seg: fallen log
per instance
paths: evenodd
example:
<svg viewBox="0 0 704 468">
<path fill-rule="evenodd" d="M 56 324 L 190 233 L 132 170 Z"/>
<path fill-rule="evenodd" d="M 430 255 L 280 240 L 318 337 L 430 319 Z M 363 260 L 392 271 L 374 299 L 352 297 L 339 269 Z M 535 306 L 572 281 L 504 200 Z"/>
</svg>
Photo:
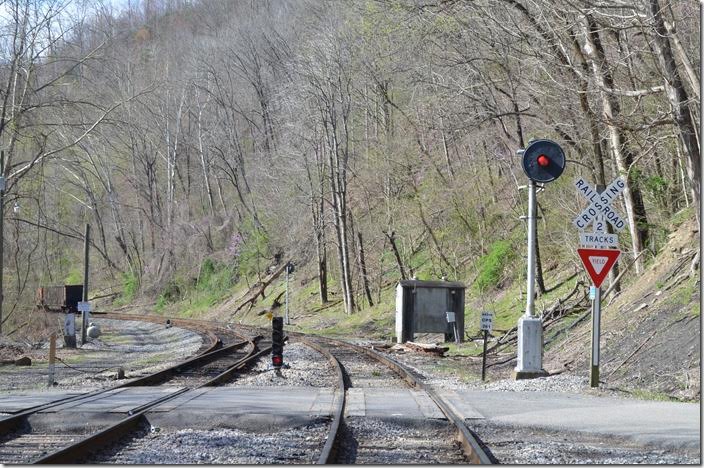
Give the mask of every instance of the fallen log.
<svg viewBox="0 0 704 468">
<path fill-rule="evenodd" d="M 244 297 L 249 297 L 233 311 L 231 315 L 234 315 L 246 306 L 249 306 L 247 311 L 251 310 L 259 297 L 260 295 L 262 299 L 265 297 L 264 293 L 266 288 L 277 278 L 280 276 L 289 262 L 287 261 L 282 263 L 280 267 L 269 276 L 267 278 L 253 286 L 250 290 Z M 259 287 L 256 290 L 255 287 Z"/>
<path fill-rule="evenodd" d="M 412 351 L 433 354 L 443 357 L 445 352 L 449 351 L 449 347 L 442 347 L 437 345 L 421 343 L 412 342 L 408 341 L 402 345 Z"/>
</svg>

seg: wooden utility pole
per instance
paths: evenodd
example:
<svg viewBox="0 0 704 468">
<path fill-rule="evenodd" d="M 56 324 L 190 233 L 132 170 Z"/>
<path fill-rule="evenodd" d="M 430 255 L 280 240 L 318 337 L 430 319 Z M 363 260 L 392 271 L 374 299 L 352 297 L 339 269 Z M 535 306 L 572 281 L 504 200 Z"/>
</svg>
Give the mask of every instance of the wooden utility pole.
<svg viewBox="0 0 704 468">
<path fill-rule="evenodd" d="M 3 247 L 4 243 L 4 201 L 5 185 L 4 170 L 5 162 L 4 151 L 0 151 L 0 156 L 0 337 L 2 334 L 3 310 L 4 288 L 3 290 L 4 256 L 4 251 Z"/>
<path fill-rule="evenodd" d="M 88 278 L 89 274 L 89 252 L 90 230 L 90 224 L 85 224 L 84 247 L 84 267 L 83 290 L 83 302 L 88 302 L 88 290 L 89 282 Z M 82 326 L 81 331 L 82 343 L 86 343 L 87 337 L 86 331 L 88 318 L 88 311 L 82 311 Z"/>
</svg>

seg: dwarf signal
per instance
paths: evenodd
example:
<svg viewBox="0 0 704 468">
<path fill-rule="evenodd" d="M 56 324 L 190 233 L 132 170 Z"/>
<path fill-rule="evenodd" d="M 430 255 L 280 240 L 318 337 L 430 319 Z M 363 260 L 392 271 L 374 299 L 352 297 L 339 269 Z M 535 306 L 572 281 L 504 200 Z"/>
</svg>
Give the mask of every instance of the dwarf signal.
<svg viewBox="0 0 704 468">
<path fill-rule="evenodd" d="M 283 348 L 284 344 L 283 321 L 283 317 L 274 317 L 272 320 L 272 367 L 279 368 L 283 366 Z"/>
</svg>

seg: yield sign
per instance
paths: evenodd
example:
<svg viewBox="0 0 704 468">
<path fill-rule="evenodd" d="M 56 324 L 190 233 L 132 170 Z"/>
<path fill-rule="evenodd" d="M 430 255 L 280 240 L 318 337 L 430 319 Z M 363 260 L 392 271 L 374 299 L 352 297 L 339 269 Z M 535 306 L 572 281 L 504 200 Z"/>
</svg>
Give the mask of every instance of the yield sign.
<svg viewBox="0 0 704 468">
<path fill-rule="evenodd" d="M 598 289 L 601 285 L 622 252 L 616 249 L 595 249 L 579 248 L 577 251 L 585 267 L 591 278 L 593 283 Z"/>
</svg>

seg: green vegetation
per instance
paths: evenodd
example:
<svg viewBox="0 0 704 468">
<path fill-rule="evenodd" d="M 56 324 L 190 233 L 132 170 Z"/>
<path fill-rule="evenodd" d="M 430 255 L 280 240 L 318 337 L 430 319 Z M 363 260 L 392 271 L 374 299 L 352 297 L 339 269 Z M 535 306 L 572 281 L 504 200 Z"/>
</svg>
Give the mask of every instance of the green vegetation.
<svg viewBox="0 0 704 468">
<path fill-rule="evenodd" d="M 119 306 L 130 303 L 134 299 L 139 288 L 139 277 L 131 271 L 122 274 L 122 291 L 119 297 L 115 300 L 114 305 Z"/>
<path fill-rule="evenodd" d="M 70 285 L 77 284 L 83 284 L 83 274 L 82 270 L 78 269 L 71 269 L 68 275 L 64 279 L 64 284 Z"/>
<path fill-rule="evenodd" d="M 682 401 L 678 399 L 661 392 L 657 392 L 643 389 L 634 389 L 631 394 L 635 398 L 643 400 L 660 401 L 679 402 Z"/>
<path fill-rule="evenodd" d="M 701 312 L 699 297 L 699 288 L 698 279 L 696 276 L 692 276 L 674 289 L 669 297 L 665 299 L 664 304 L 669 304 L 683 307 L 682 316 L 686 316 L 699 317 Z"/>
<path fill-rule="evenodd" d="M 489 288 L 496 287 L 502 277 L 506 265 L 513 261 L 515 257 L 515 251 L 510 240 L 497 240 L 488 248 L 488 253 L 479 260 L 477 267 L 479 273 L 474 287 L 481 293 L 485 292 Z"/>
<path fill-rule="evenodd" d="M 259 275 L 268 263 L 266 259 L 271 257 L 270 252 L 269 240 L 268 236 L 264 230 L 255 226 L 252 220 L 248 219 L 241 228 L 244 238 L 238 259 L 238 272 L 242 277 L 249 278 Z"/>
<path fill-rule="evenodd" d="M 198 276 L 195 280 L 182 278 L 169 281 L 164 289 L 157 299 L 155 307 L 155 311 L 163 313 L 168 306 L 174 306 L 178 315 L 185 317 L 193 317 L 217 304 L 227 297 L 231 295 L 233 286 L 236 284 L 237 274 L 234 266 L 218 262 L 207 257 L 202 263 Z"/>
<path fill-rule="evenodd" d="M 690 206 L 679 211 L 672 216 L 669 222 L 672 228 L 676 228 L 686 221 L 692 219 L 694 216 L 694 207 Z"/>
</svg>

